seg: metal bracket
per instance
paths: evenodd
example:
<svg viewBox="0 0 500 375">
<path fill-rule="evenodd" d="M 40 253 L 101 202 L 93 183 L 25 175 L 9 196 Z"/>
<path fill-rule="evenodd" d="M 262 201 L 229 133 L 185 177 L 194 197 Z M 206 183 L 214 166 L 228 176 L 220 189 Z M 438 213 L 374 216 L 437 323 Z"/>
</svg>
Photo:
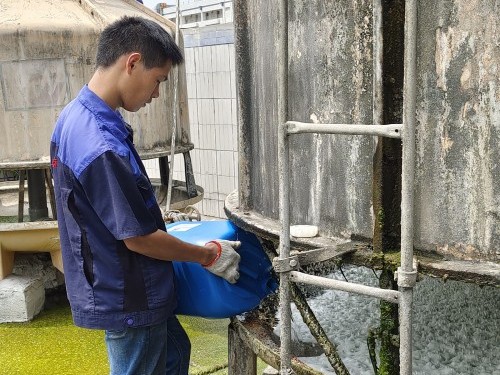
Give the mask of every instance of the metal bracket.
<svg viewBox="0 0 500 375">
<path fill-rule="evenodd" d="M 288 258 L 281 259 L 277 257 L 273 259 L 273 268 L 277 273 L 290 272 L 290 271 L 298 269 L 299 265 L 298 256 L 295 255 Z"/>
<path fill-rule="evenodd" d="M 289 272 L 293 270 L 297 270 L 301 266 L 317 263 L 329 260 L 333 258 L 338 258 L 357 250 L 352 243 L 347 243 L 342 245 L 318 248 L 306 251 L 294 252 L 289 258 L 281 259 L 277 257 L 273 259 L 273 266 L 275 271 L 279 273 L 284 272 Z"/>
<path fill-rule="evenodd" d="M 297 253 L 299 265 L 303 266 L 310 264 L 317 263 L 329 260 L 333 258 L 339 258 L 345 255 L 357 251 L 353 243 L 347 243 L 340 245 L 323 247 Z"/>
</svg>

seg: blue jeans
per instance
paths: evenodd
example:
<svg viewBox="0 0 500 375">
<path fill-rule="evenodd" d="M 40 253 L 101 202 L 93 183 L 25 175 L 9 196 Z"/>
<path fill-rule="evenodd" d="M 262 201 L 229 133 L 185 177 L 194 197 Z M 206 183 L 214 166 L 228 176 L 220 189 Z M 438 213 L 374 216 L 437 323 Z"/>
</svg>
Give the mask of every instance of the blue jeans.
<svg viewBox="0 0 500 375">
<path fill-rule="evenodd" d="M 110 367 L 110 375 L 188 375 L 191 346 L 188 336 L 176 317 L 174 315 L 165 322 L 154 326 L 105 331 L 105 337 Z"/>
</svg>

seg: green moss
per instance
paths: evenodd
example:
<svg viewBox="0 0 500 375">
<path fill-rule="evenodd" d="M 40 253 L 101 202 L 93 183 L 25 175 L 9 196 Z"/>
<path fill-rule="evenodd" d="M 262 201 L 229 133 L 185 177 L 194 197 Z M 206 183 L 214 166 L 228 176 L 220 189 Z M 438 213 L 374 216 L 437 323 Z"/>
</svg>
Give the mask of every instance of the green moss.
<svg viewBox="0 0 500 375">
<path fill-rule="evenodd" d="M 0 214 L 0 223 L 17 223 L 18 221 L 18 217 L 16 216 L 1 216 Z M 25 215 L 23 218 L 24 222 L 28 222 L 30 221 L 30 217 Z"/>
<path fill-rule="evenodd" d="M 69 307 L 65 305 L 58 305 L 44 311 L 31 322 L 0 324 L 0 352 L 1 374 L 18 375 L 41 375 L 48 374 L 55 375 L 104 374 L 109 372 L 102 331 L 90 330 L 75 327 L 72 322 Z"/>
<path fill-rule="evenodd" d="M 109 373 L 103 331 L 78 328 L 73 324 L 69 307 L 66 303 L 61 302 L 42 311 L 33 321 L 24 323 L 8 323 L 0 324 L 0 375 L 97 375 Z M 187 331 L 192 343 L 192 350 L 190 374 L 194 375 L 209 374 L 227 375 L 227 331 L 228 319 L 214 320 L 189 317 L 180 317 L 181 323 Z M 264 362 L 259 362 L 259 368 L 265 368 Z"/>
<path fill-rule="evenodd" d="M 379 332 L 381 344 L 380 345 L 379 357 L 380 363 L 377 375 L 395 375 L 399 374 L 399 348 L 394 343 L 393 337 L 398 334 L 398 305 L 382 300 L 380 302 L 380 323 Z M 379 287 L 387 289 L 394 289 L 396 286 L 394 280 L 394 273 L 388 270 L 383 270 L 380 276 L 379 283 Z"/>
<path fill-rule="evenodd" d="M 369 263 L 381 265 L 384 269 L 388 269 L 394 271 L 395 271 L 400 264 L 400 251 L 390 251 L 386 252 L 372 253 Z"/>
</svg>

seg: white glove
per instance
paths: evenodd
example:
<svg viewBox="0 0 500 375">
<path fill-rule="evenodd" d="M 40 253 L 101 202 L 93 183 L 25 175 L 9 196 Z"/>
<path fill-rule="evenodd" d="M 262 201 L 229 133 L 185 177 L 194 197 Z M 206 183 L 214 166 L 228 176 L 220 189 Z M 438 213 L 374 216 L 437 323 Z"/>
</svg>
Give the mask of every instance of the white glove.
<svg viewBox="0 0 500 375">
<path fill-rule="evenodd" d="M 218 247 L 218 252 L 216 258 L 208 264 L 202 266 L 210 272 L 225 279 L 230 283 L 235 284 L 239 278 L 239 269 L 240 255 L 235 250 L 241 246 L 241 242 L 239 241 L 215 240 L 208 243 L 215 243 Z"/>
</svg>

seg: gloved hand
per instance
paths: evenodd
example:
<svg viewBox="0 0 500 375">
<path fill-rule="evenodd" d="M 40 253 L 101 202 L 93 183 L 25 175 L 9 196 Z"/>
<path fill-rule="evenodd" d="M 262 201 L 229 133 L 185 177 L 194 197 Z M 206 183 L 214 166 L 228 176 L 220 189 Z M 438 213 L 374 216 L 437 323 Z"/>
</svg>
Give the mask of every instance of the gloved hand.
<svg viewBox="0 0 500 375">
<path fill-rule="evenodd" d="M 218 247 L 218 252 L 216 257 L 210 263 L 202 266 L 210 272 L 225 279 L 232 284 L 236 283 L 239 278 L 239 269 L 240 255 L 235 250 L 241 246 L 241 241 L 216 240 L 206 243 L 215 243 Z"/>
</svg>

